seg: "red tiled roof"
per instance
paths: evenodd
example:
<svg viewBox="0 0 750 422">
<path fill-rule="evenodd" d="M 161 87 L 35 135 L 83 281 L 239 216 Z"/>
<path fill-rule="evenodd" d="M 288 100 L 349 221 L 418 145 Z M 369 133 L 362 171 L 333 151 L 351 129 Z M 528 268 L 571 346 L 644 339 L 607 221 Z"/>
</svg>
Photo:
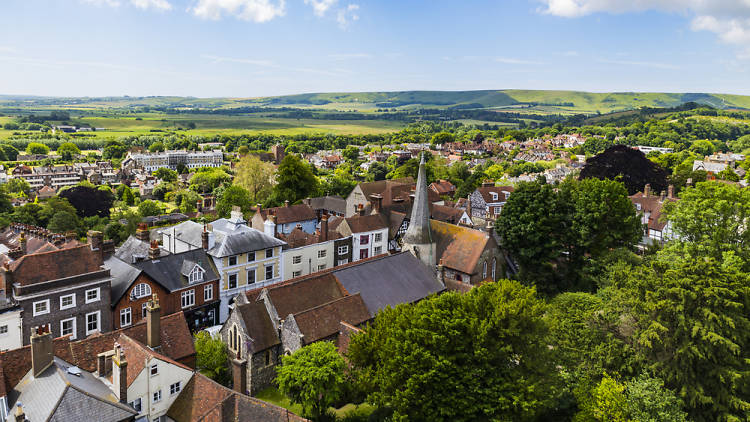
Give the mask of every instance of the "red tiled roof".
<svg viewBox="0 0 750 422">
<path fill-rule="evenodd" d="M 14 280 L 23 286 L 100 271 L 102 263 L 101 256 L 92 250 L 88 244 L 75 247 L 28 255 L 22 257 L 10 264 Z"/>
<path fill-rule="evenodd" d="M 388 226 L 380 214 L 374 214 L 363 216 L 356 215 L 345 219 L 348 226 L 352 233 L 360 233 L 374 231 L 388 228 Z M 338 225 L 339 231 L 342 235 L 347 235 L 350 233 L 342 233 L 340 230 L 342 226 Z"/>
<path fill-rule="evenodd" d="M 336 279 L 334 275 L 330 273 L 324 273 L 311 277 L 303 277 L 291 283 L 268 287 L 268 295 L 277 311 L 280 318 L 284 318 L 290 314 L 294 314 L 320 305 L 348 295 L 348 293 Z M 248 291 L 248 298 L 250 301 L 257 300 L 258 295 Z"/>
<path fill-rule="evenodd" d="M 431 183 L 429 187 L 440 195 L 447 195 L 451 193 L 455 192 L 455 186 L 450 182 L 446 180 L 441 180 Z"/>
<path fill-rule="evenodd" d="M 437 244 L 437 255 L 442 261 L 445 267 L 467 274 L 473 274 L 476 268 L 480 257 L 490 239 L 489 233 L 434 220 L 430 220 L 431 227 L 433 238 Z"/>
<path fill-rule="evenodd" d="M 130 327 L 103 334 L 94 335 L 80 341 L 69 341 L 67 336 L 58 338 L 53 340 L 53 349 L 56 356 L 89 372 L 94 372 L 97 368 L 97 354 L 113 349 L 115 340 L 122 334 L 141 342 L 146 342 L 146 323 L 142 322 Z M 174 360 L 183 360 L 195 355 L 193 340 L 182 312 L 178 312 L 161 318 L 160 326 L 161 330 L 161 353 Z M 31 356 L 30 345 L 24 347 L 0 353 L 0 369 L 5 383 L 1 386 L 7 391 L 12 390 L 31 368 Z"/>
<path fill-rule="evenodd" d="M 287 235 L 279 233 L 278 238 L 288 243 L 290 248 L 295 248 L 312 245 L 323 242 L 320 230 L 313 234 L 307 233 L 298 226 Z M 329 228 L 329 231 L 327 240 L 331 240 L 338 239 L 342 237 L 339 233 Z"/>
<path fill-rule="evenodd" d="M 508 192 L 510 193 L 514 192 L 514 187 L 510 186 L 494 186 L 490 187 L 480 187 L 476 189 L 482 196 L 485 202 L 489 203 L 501 201 L 505 201 L 506 199 L 504 192 Z M 491 193 L 493 192 L 498 194 L 498 199 L 493 199 Z"/>
<path fill-rule="evenodd" d="M 298 204 L 296 205 L 285 206 L 265 209 L 261 209 L 260 214 L 265 222 L 269 214 L 276 216 L 276 224 L 285 224 L 310 220 L 316 219 L 317 216 L 314 210 L 307 204 Z"/>
<path fill-rule="evenodd" d="M 146 363 L 147 359 L 155 358 L 183 368 L 192 371 L 192 369 L 181 363 L 175 361 L 151 349 L 145 345 L 131 338 L 125 334 L 120 334 L 116 341 L 121 345 L 126 359 L 128 363 L 127 380 L 127 385 L 130 386 L 135 380 L 144 368 Z"/>
<path fill-rule="evenodd" d="M 243 394 L 238 393 L 223 386 L 196 372 L 192 378 L 184 387 L 169 409 L 167 416 L 177 422 L 223 422 L 227 421 L 260 422 L 303 422 L 307 420 L 296 415 L 283 408 Z"/>
<path fill-rule="evenodd" d="M 310 343 L 324 339 L 338 333 L 342 321 L 355 326 L 367 321 L 371 318 L 370 314 L 366 306 L 359 293 L 357 294 L 340 298 L 313 308 L 294 314 L 294 318 L 301 332 L 304 336 L 305 343 Z"/>
<path fill-rule="evenodd" d="M 647 196 L 640 192 L 629 197 L 631 201 L 636 206 L 640 205 L 640 210 L 636 211 L 640 214 L 650 213 L 647 224 L 649 229 L 658 231 L 662 231 L 667 224 L 666 220 L 662 220 L 661 215 L 663 204 L 668 201 L 677 201 L 677 198 L 666 198 L 663 202 L 660 196 L 651 195 Z"/>
</svg>

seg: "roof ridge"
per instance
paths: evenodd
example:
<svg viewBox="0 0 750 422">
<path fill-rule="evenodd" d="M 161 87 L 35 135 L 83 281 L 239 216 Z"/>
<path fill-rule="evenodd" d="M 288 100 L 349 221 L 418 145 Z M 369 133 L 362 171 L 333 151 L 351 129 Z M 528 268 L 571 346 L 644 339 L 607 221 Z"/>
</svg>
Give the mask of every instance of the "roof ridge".
<svg viewBox="0 0 750 422">
<path fill-rule="evenodd" d="M 330 301 L 316 306 L 291 315 L 297 316 L 312 312 L 313 311 L 318 310 L 322 308 L 332 304 L 336 302 L 347 300 L 354 298 L 359 297 L 363 304 L 364 303 L 359 292 L 352 295 L 344 296 L 334 299 Z"/>
</svg>

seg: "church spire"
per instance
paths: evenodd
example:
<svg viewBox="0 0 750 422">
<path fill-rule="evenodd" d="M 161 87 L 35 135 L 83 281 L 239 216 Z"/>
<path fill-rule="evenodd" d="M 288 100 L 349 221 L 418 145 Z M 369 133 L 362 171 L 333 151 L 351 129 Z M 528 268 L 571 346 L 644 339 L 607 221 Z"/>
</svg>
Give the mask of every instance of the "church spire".
<svg viewBox="0 0 750 422">
<path fill-rule="evenodd" d="M 425 164 L 425 157 L 423 152 L 421 158 L 415 195 L 409 225 L 403 239 L 403 249 L 410 251 L 430 268 L 434 269 L 436 263 L 435 248 L 435 244 L 433 241 L 430 226 L 430 215 Z"/>
</svg>

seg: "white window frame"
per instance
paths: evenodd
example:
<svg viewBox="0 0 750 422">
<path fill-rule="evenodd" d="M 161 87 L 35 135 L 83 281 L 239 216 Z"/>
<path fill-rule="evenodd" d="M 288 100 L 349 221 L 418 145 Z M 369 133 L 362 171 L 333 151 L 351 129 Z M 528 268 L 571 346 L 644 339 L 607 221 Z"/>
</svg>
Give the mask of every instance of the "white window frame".
<svg viewBox="0 0 750 422">
<path fill-rule="evenodd" d="M 148 303 L 143 303 L 142 306 L 142 314 L 141 312 L 142 318 L 146 318 L 147 314 L 147 307 Z"/>
<path fill-rule="evenodd" d="M 152 296 L 152 290 L 150 285 L 146 283 L 139 283 L 131 289 L 131 294 L 135 299 L 139 299 L 145 297 Z M 140 287 L 144 285 L 146 287 Z"/>
<path fill-rule="evenodd" d="M 318 258 L 321 259 L 326 258 L 327 254 L 327 252 L 324 248 L 323 250 L 318 250 L 317 253 Z"/>
<path fill-rule="evenodd" d="M 177 382 L 171 384 L 170 387 L 170 396 L 174 396 L 178 394 L 181 390 L 181 381 L 177 381 Z"/>
<path fill-rule="evenodd" d="M 239 284 L 238 273 L 232 273 L 227 275 L 227 285 L 228 289 L 233 289 L 239 287 Z M 231 277 L 234 276 L 235 278 L 235 285 L 233 288 L 231 285 Z"/>
<path fill-rule="evenodd" d="M 101 311 L 98 311 L 89 313 L 85 314 L 86 334 L 87 336 L 91 334 L 92 333 L 97 332 L 101 330 Z M 92 330 L 89 329 L 89 316 L 91 316 L 92 315 L 96 315 L 96 319 L 97 325 L 96 329 Z"/>
<path fill-rule="evenodd" d="M 76 318 L 67 318 L 69 319 L 64 319 L 60 321 L 60 335 L 62 336 L 66 335 L 64 332 L 63 325 L 65 322 L 72 321 L 72 331 L 71 333 L 70 340 L 76 340 L 77 326 Z"/>
<path fill-rule="evenodd" d="M 100 292 L 100 288 L 96 288 L 94 289 L 90 289 L 85 291 L 85 303 L 91 303 L 99 301 L 101 296 Z M 89 293 L 91 292 L 95 292 L 96 294 L 95 298 L 89 298 Z"/>
<path fill-rule="evenodd" d="M 375 233 L 374 236 L 374 242 L 381 242 L 382 240 L 382 233 Z"/>
<path fill-rule="evenodd" d="M 256 268 L 250 268 L 252 269 L 248 269 L 246 274 L 247 278 L 247 284 L 252 284 L 257 282 L 257 272 Z M 251 274 L 252 272 L 252 276 L 251 278 Z"/>
<path fill-rule="evenodd" d="M 125 308 L 120 310 L 120 327 L 126 327 L 132 325 L 132 309 L 129 307 Z M 127 323 L 123 323 L 123 319 L 125 316 L 127 320 Z"/>
<path fill-rule="evenodd" d="M 189 283 L 191 284 L 198 283 L 204 281 L 204 272 L 205 272 L 199 265 L 195 265 L 193 269 L 189 274 Z"/>
<path fill-rule="evenodd" d="M 301 260 L 302 256 L 301 255 L 297 255 L 292 257 L 292 264 L 301 264 Z"/>
<path fill-rule="evenodd" d="M 228 266 L 233 266 L 237 265 L 238 261 L 238 257 L 236 255 L 234 256 L 229 256 L 228 259 L 227 264 L 228 262 Z M 234 260 L 234 263 L 232 263 L 232 260 Z"/>
<path fill-rule="evenodd" d="M 349 263 L 349 260 L 347 259 L 340 259 L 342 260 L 338 260 L 338 264 L 336 265 L 340 265 L 338 266 L 344 265 Z"/>
<path fill-rule="evenodd" d="M 203 291 L 204 298 L 204 302 L 211 300 L 213 300 L 213 286 L 212 284 L 208 284 L 204 286 L 204 293 Z"/>
<path fill-rule="evenodd" d="M 373 256 L 376 256 L 382 254 L 382 246 L 376 246 L 373 251 Z"/>
<path fill-rule="evenodd" d="M 0 326 L 0 336 L 6 335 L 8 332 L 8 325 L 6 324 Z"/>
<path fill-rule="evenodd" d="M 302 271 L 300 270 L 296 271 L 293 271 L 292 274 L 292 278 L 295 278 L 301 276 Z"/>
<path fill-rule="evenodd" d="M 187 308 L 191 307 L 195 305 L 195 289 L 190 289 L 181 292 L 181 308 Z M 190 298 L 190 303 L 186 303 L 186 298 Z"/>
<path fill-rule="evenodd" d="M 338 255 L 341 255 L 348 254 L 349 250 L 349 246 L 348 245 L 338 246 Z"/>
<path fill-rule="evenodd" d="M 319 265 L 318 266 L 318 271 L 321 271 L 326 269 L 327 268 L 326 264 L 321 264 Z"/>
<path fill-rule="evenodd" d="M 255 251 L 253 251 L 248 253 L 248 262 L 254 262 L 256 258 L 256 254 Z"/>
<path fill-rule="evenodd" d="M 274 257 L 275 251 L 274 253 L 274 248 L 269 248 L 271 249 L 267 249 L 265 255 L 266 259 L 269 259 Z"/>
<path fill-rule="evenodd" d="M 158 364 L 156 363 L 154 363 L 149 366 L 149 374 L 151 377 L 158 376 L 159 373 L 158 368 Z"/>
<path fill-rule="evenodd" d="M 142 400 L 140 397 L 134 400 L 129 403 L 130 407 L 137 411 L 139 415 L 142 411 Z M 136 405 L 137 402 L 137 407 Z"/>
<path fill-rule="evenodd" d="M 75 308 L 76 306 L 76 299 L 75 294 L 67 294 L 69 295 L 64 295 L 60 296 L 60 310 L 70 309 L 71 308 Z M 63 304 L 63 299 L 65 299 L 66 298 L 72 298 L 72 302 L 69 306 L 68 304 L 67 306 Z"/>
<path fill-rule="evenodd" d="M 159 403 L 162 399 L 162 394 L 161 389 L 159 389 L 152 394 L 152 403 Z"/>
<path fill-rule="evenodd" d="M 265 281 L 266 280 L 270 280 L 273 278 L 274 272 L 274 265 L 272 264 L 270 265 L 266 265 L 264 268 Z M 268 271 L 269 267 L 271 270 L 271 277 L 268 277 Z"/>
<path fill-rule="evenodd" d="M 33 316 L 44 315 L 50 313 L 50 301 L 49 299 L 45 299 L 45 300 L 33 302 L 32 306 Z M 44 310 L 38 311 L 37 310 L 37 305 L 40 304 L 44 304 L 45 306 Z"/>
</svg>

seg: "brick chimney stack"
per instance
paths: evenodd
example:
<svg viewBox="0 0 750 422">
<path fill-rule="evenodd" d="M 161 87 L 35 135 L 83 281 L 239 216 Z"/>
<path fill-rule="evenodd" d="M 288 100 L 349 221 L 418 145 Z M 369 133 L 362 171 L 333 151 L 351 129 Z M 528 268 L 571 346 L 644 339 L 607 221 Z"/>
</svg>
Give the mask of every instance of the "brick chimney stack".
<svg viewBox="0 0 750 422">
<path fill-rule="evenodd" d="M 644 196 L 647 197 L 650 195 L 651 191 L 651 186 L 650 184 L 646 184 L 644 188 Z"/>
<path fill-rule="evenodd" d="M 150 238 L 150 234 L 148 229 L 148 225 L 145 223 L 139 223 L 135 235 L 138 240 L 143 241 L 149 241 Z"/>
<path fill-rule="evenodd" d="M 98 231 L 91 230 L 87 232 L 88 241 L 90 245 L 92 251 L 94 251 L 100 258 L 103 262 L 104 257 L 103 242 L 103 236 L 102 232 Z"/>
<path fill-rule="evenodd" d="M 128 388 L 127 381 L 127 361 L 120 344 L 115 343 L 115 352 L 112 358 L 113 369 L 112 374 L 112 386 L 116 389 L 115 393 L 121 403 L 127 403 L 127 392 Z"/>
<path fill-rule="evenodd" d="M 328 240 L 328 218 L 329 218 L 327 214 L 326 214 L 322 216 L 321 221 L 321 235 L 320 240 L 324 242 Z"/>
<path fill-rule="evenodd" d="M 382 204 L 383 196 L 380 194 L 374 194 L 369 198 L 371 198 L 373 205 L 375 214 L 376 213 L 381 213 L 382 209 Z"/>
<path fill-rule="evenodd" d="M 201 236 L 202 248 L 206 251 L 210 248 L 209 241 L 209 233 L 208 233 L 206 225 L 204 223 L 203 230 Z"/>
<path fill-rule="evenodd" d="M 159 258 L 160 254 L 160 250 L 158 242 L 155 240 L 150 242 L 149 255 L 149 259 L 153 260 Z"/>
<path fill-rule="evenodd" d="M 22 256 L 27 254 L 27 240 L 25 231 L 22 231 L 20 237 L 19 241 L 21 253 Z"/>
<path fill-rule="evenodd" d="M 153 349 L 160 347 L 160 306 L 157 294 L 153 294 L 152 299 L 148 301 L 146 308 L 147 313 L 146 317 L 147 321 L 147 346 Z"/>
<path fill-rule="evenodd" d="M 289 200 L 285 200 L 284 203 L 284 207 L 289 207 L 290 205 L 290 204 Z"/>
<path fill-rule="evenodd" d="M 33 329 L 31 337 L 32 372 L 34 377 L 37 377 L 52 365 L 54 356 L 53 352 L 52 337 L 48 329 L 40 326 Z"/>
</svg>

